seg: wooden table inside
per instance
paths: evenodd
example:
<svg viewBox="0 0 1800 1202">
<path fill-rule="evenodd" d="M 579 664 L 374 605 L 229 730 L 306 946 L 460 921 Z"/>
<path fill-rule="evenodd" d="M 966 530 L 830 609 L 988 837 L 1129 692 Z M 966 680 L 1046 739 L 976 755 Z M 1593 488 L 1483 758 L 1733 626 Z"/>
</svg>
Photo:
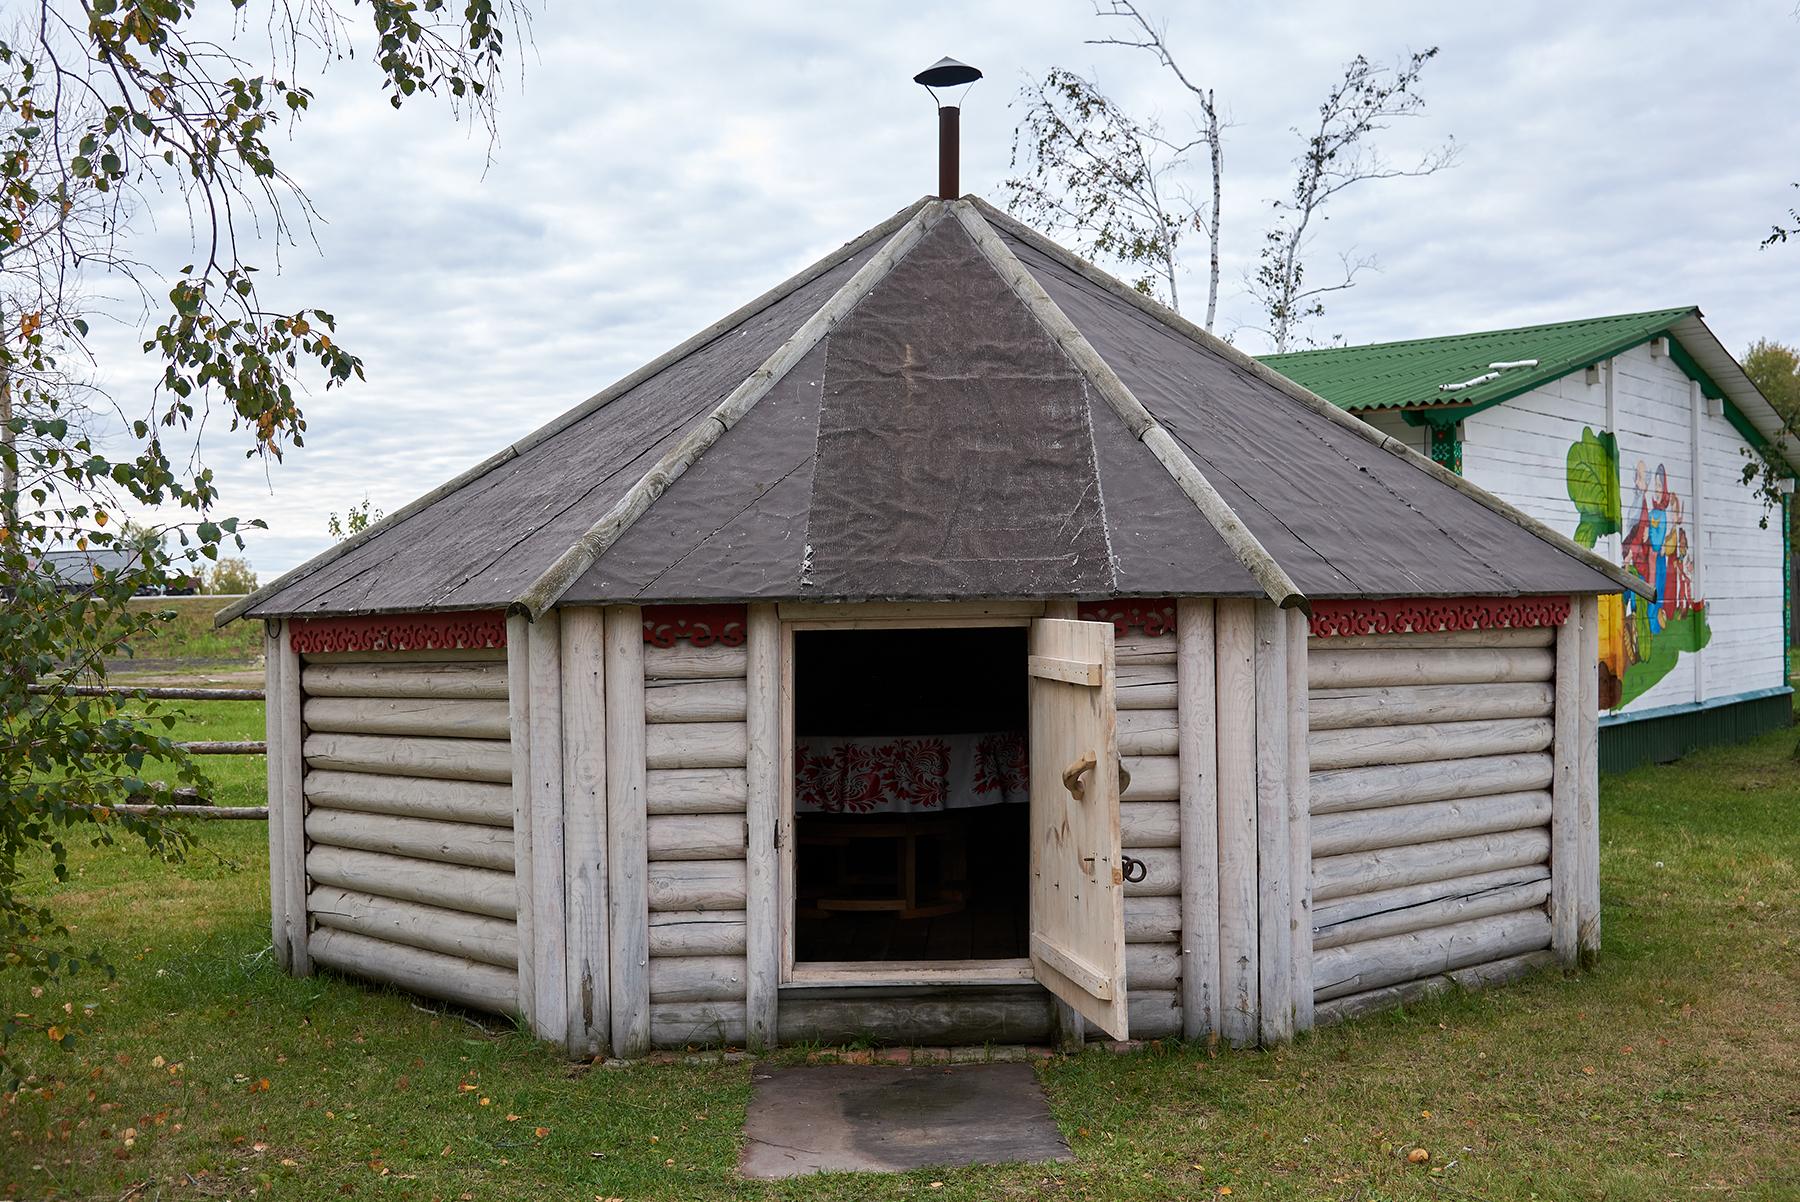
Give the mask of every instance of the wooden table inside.
<svg viewBox="0 0 1800 1202">
<path fill-rule="evenodd" d="M 967 823 L 953 811 L 923 815 L 819 816 L 799 825 L 799 846 L 836 849 L 838 869 L 836 879 L 821 886 L 800 888 L 800 912 L 811 917 L 825 917 L 836 912 L 891 912 L 904 919 L 933 917 L 959 912 L 965 905 Z M 892 877 L 851 872 L 847 858 L 854 843 L 887 839 L 895 845 Z M 920 841 L 941 840 L 945 866 L 937 888 L 923 892 L 920 881 Z"/>
</svg>

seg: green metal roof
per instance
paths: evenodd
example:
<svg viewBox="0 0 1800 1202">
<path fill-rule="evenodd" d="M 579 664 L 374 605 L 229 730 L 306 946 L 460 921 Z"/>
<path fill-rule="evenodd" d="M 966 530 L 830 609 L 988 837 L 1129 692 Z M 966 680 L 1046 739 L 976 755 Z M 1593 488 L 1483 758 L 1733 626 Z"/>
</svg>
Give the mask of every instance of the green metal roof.
<svg viewBox="0 0 1800 1202">
<path fill-rule="evenodd" d="M 1699 313 L 1694 306 L 1449 336 L 1260 356 L 1262 362 L 1343 408 L 1353 411 L 1392 408 L 1484 406 L 1509 399 L 1667 332 L 1680 319 Z"/>
</svg>

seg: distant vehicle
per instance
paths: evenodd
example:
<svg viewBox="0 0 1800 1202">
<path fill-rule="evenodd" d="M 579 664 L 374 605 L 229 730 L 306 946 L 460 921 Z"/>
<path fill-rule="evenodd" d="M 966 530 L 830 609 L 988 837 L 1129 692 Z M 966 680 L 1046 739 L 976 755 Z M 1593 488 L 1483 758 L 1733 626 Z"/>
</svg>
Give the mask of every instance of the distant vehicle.
<svg viewBox="0 0 1800 1202">
<path fill-rule="evenodd" d="M 79 592 L 91 586 L 97 572 L 111 572 L 128 571 L 136 565 L 137 558 L 134 552 L 115 548 L 95 548 L 86 550 L 63 550 L 46 552 L 42 561 L 56 574 L 62 592 Z M 192 595 L 198 592 L 198 580 L 190 575 L 166 586 L 141 589 L 137 595 L 144 596 L 169 595 Z"/>
</svg>

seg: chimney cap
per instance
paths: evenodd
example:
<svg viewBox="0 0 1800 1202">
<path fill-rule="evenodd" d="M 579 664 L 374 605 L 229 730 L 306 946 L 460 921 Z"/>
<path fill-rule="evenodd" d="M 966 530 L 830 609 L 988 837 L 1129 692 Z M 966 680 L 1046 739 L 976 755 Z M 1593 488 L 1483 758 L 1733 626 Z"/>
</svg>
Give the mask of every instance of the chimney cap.
<svg viewBox="0 0 1800 1202">
<path fill-rule="evenodd" d="M 913 77 L 915 82 L 929 89 L 972 83 L 982 78 L 982 72 L 978 69 L 945 56 Z"/>
</svg>

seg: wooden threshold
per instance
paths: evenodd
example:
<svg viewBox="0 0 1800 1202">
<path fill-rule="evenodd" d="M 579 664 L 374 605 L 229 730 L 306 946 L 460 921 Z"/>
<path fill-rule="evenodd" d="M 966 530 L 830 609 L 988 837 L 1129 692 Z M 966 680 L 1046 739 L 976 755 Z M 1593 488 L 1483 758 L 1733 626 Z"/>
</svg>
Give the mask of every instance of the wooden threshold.
<svg viewBox="0 0 1800 1202">
<path fill-rule="evenodd" d="M 1008 959 L 850 962 L 816 961 L 795 963 L 787 980 L 782 981 L 782 988 L 823 988 L 850 985 L 887 986 L 922 986 L 948 984 L 987 985 L 1029 982 L 1035 979 L 1031 961 L 1025 957 Z"/>
</svg>

